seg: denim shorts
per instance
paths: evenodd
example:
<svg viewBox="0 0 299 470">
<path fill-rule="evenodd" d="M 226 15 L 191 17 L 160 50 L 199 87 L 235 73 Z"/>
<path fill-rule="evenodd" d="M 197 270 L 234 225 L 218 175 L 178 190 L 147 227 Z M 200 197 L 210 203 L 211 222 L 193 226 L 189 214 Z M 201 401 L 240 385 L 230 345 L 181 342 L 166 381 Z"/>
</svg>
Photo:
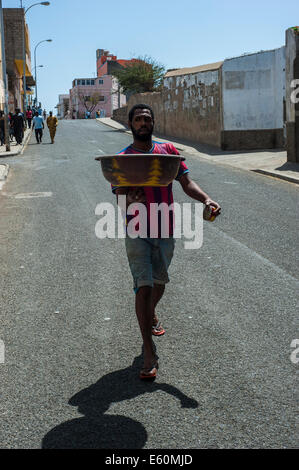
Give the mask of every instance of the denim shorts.
<svg viewBox="0 0 299 470">
<path fill-rule="evenodd" d="M 149 286 L 153 287 L 154 284 L 161 284 L 163 285 L 169 282 L 168 269 L 172 259 L 174 250 L 175 242 L 175 238 L 165 238 L 161 239 L 157 238 L 134 238 L 126 237 L 125 242 L 127 255 L 131 272 L 133 277 L 135 294 L 141 286 Z"/>
</svg>

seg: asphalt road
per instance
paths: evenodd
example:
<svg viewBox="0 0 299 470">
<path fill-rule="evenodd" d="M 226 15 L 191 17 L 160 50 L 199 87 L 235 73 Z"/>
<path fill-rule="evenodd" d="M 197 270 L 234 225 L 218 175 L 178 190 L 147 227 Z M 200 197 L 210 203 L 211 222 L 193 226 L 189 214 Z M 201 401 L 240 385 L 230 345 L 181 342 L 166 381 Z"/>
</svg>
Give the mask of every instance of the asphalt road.
<svg viewBox="0 0 299 470">
<path fill-rule="evenodd" d="M 299 336 L 295 319 L 298 307 L 298 222 L 298 188 L 294 184 L 198 159 L 191 155 L 186 155 L 192 177 L 222 206 L 222 215 L 214 223 L 204 222 L 204 244 L 199 250 L 184 250 L 184 240 L 178 240 L 170 272 L 171 281 L 159 306 L 158 312 L 167 331 L 165 336 L 155 339 L 160 365 L 158 378 L 151 384 L 140 382 L 138 375 L 142 360 L 141 339 L 134 311 L 134 295 L 123 240 L 99 239 L 95 237 L 96 207 L 99 202 L 114 202 L 114 198 L 94 156 L 117 152 L 131 142 L 130 136 L 93 121 L 60 121 L 55 144 L 49 145 L 50 139 L 47 131 L 42 145 L 36 145 L 33 137 L 23 155 L 6 159 L 11 167 L 9 177 L 0 194 L 0 338 L 5 344 L 5 362 L 1 365 L 0 448 L 131 448 L 164 449 L 223 448 L 293 448 L 297 446 L 295 430 L 295 375 L 298 366 L 291 361 L 291 341 Z M 178 202 L 190 201 L 176 182 L 173 195 Z"/>
</svg>

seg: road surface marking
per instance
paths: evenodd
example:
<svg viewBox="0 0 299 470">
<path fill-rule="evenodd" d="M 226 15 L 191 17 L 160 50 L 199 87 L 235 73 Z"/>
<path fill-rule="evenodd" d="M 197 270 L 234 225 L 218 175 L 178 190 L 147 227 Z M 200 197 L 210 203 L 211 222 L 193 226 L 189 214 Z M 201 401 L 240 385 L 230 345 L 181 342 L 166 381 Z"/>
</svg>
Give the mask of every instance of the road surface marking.
<svg viewBox="0 0 299 470">
<path fill-rule="evenodd" d="M 17 199 L 35 198 L 42 197 L 50 197 L 54 194 L 51 192 L 38 192 L 34 193 L 20 193 L 15 195 L 14 197 Z"/>
<path fill-rule="evenodd" d="M 253 250 L 224 232 L 218 228 L 214 226 L 213 227 L 209 227 L 213 230 L 220 232 L 223 237 L 233 242 L 238 246 L 244 250 L 248 252 L 248 254 L 252 255 L 261 261 L 266 265 L 270 267 L 275 270 L 278 274 L 282 274 L 291 280 L 297 282 L 295 283 L 299 284 L 299 280 L 288 273 L 283 269 L 279 267 L 266 258 L 259 254 Z"/>
</svg>

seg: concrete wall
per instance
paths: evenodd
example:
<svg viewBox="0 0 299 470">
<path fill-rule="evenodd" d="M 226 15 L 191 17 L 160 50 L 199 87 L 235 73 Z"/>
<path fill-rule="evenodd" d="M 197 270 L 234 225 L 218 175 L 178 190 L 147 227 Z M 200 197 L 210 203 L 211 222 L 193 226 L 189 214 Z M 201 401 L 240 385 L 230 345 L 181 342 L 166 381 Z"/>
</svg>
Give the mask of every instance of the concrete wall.
<svg viewBox="0 0 299 470">
<path fill-rule="evenodd" d="M 299 33 L 290 28 L 286 32 L 286 90 L 286 122 L 287 144 L 287 161 L 299 163 L 299 92 L 297 91 L 299 86 Z"/>
<path fill-rule="evenodd" d="M 223 62 L 185 69 L 175 70 L 167 73 L 164 79 L 164 88 L 162 92 L 156 93 L 144 93 L 131 96 L 128 102 L 128 108 L 137 103 L 147 103 L 153 108 L 155 115 L 155 131 L 165 136 L 182 138 L 227 149 L 241 150 L 248 149 L 282 148 L 285 144 L 284 130 L 286 90 L 285 85 L 286 47 L 229 59 Z M 127 109 L 121 109 L 113 113 L 113 118 L 127 125 Z"/>
<path fill-rule="evenodd" d="M 285 91 L 285 47 L 282 48 L 234 58 L 224 61 L 222 71 L 223 121 L 222 148 L 227 149 L 274 148 L 283 146 L 284 109 Z"/>
<path fill-rule="evenodd" d="M 127 124 L 127 112 L 134 104 L 141 103 L 149 104 L 153 108 L 155 116 L 155 131 L 162 135 L 187 139 L 197 142 L 201 142 L 217 146 L 221 146 L 221 117 L 220 108 L 221 102 L 220 69 L 216 70 L 165 77 L 164 82 L 164 88 L 162 92 L 136 94 L 130 97 L 127 109 L 123 108 L 114 112 L 113 117 L 120 122 Z"/>
</svg>

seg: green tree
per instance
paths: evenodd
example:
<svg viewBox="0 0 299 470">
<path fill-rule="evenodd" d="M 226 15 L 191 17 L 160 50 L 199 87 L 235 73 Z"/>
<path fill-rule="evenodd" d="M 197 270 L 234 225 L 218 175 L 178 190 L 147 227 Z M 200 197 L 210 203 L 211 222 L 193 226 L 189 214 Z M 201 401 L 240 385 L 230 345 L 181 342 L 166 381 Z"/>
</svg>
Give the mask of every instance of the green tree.
<svg viewBox="0 0 299 470">
<path fill-rule="evenodd" d="M 148 56 L 139 57 L 122 68 L 114 71 L 113 74 L 118 80 L 120 86 L 125 94 L 128 93 L 136 93 L 160 91 L 162 88 L 163 82 L 163 78 L 165 71 L 165 67 Z"/>
</svg>

